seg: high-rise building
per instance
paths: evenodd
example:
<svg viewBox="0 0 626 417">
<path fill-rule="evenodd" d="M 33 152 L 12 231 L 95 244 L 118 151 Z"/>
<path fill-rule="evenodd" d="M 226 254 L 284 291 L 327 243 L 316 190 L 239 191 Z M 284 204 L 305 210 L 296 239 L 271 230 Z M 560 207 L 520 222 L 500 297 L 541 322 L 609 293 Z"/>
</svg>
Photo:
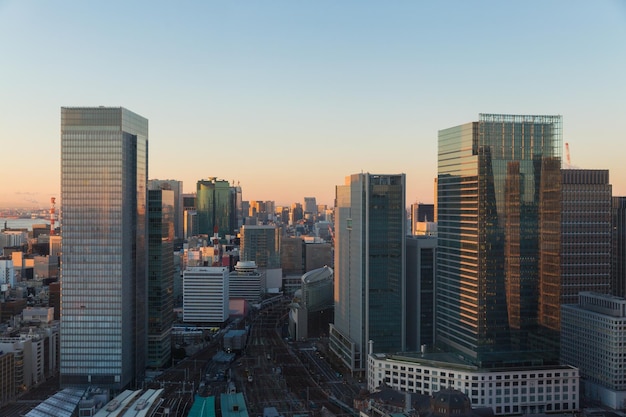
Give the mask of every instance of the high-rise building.
<svg viewBox="0 0 626 417">
<path fill-rule="evenodd" d="M 148 152 L 148 120 L 124 108 L 88 107 L 63 107 L 61 113 L 62 270 L 61 274 L 60 383 L 62 387 L 95 385 L 117 389 L 142 382 L 145 371 L 146 346 L 147 280 L 147 230 L 146 203 Z"/>
<path fill-rule="evenodd" d="M 243 225 L 242 229 L 241 238 L 241 261 L 255 261 L 257 266 L 261 269 L 276 269 L 280 267 L 281 228 L 272 225 L 254 226 Z"/>
<path fill-rule="evenodd" d="M 612 187 L 609 181 L 609 170 L 563 169 L 562 174 L 561 246 L 561 304 L 577 304 L 579 292 L 588 291 L 605 294 L 611 294 L 611 221 Z"/>
<path fill-rule="evenodd" d="M 183 182 L 178 180 L 163 180 L 153 179 L 148 181 L 148 188 L 151 190 L 156 190 L 160 189 L 173 191 L 174 195 L 174 207 L 173 211 L 174 231 L 174 235 L 176 239 L 184 239 L 183 221 L 183 217 L 185 209 L 183 199 Z"/>
<path fill-rule="evenodd" d="M 434 326 L 435 278 L 437 237 L 422 235 L 420 236 L 407 236 L 406 241 L 406 321 L 407 325 L 406 336 L 406 351 L 420 351 L 422 345 L 433 346 L 435 330 Z"/>
<path fill-rule="evenodd" d="M 480 368 L 552 363 L 558 361 L 558 346 L 554 342 L 559 330 L 560 294 L 561 159 L 562 135 L 560 116 L 481 114 L 478 121 L 439 131 L 438 145 L 437 215 L 438 229 L 436 304 L 436 344 L 443 349 L 453 352 Z"/>
<path fill-rule="evenodd" d="M 174 320 L 174 299 L 173 295 L 174 277 L 174 252 L 176 205 L 177 199 L 174 190 L 148 190 L 148 293 L 147 366 L 151 368 L 160 368 L 167 367 L 171 358 L 171 327 Z"/>
<path fill-rule="evenodd" d="M 621 297 L 626 298 L 626 197 L 612 197 L 612 260 L 611 277 L 612 294 Z"/>
<path fill-rule="evenodd" d="M 215 177 L 197 181 L 196 207 L 198 219 L 198 230 L 200 234 L 205 234 L 212 238 L 216 230 L 221 237 L 233 234 L 232 225 L 231 220 L 234 216 L 231 192 L 229 183 L 224 180 L 218 180 Z"/>
<path fill-rule="evenodd" d="M 406 226 L 405 205 L 405 174 L 381 175 L 362 173 L 346 177 L 345 185 L 336 187 L 335 214 L 335 310 L 334 323 L 330 327 L 329 349 L 353 373 L 363 373 L 366 367 L 367 344 L 372 341 L 375 352 L 392 352 L 403 351 L 405 347 L 405 251 Z"/>
</svg>

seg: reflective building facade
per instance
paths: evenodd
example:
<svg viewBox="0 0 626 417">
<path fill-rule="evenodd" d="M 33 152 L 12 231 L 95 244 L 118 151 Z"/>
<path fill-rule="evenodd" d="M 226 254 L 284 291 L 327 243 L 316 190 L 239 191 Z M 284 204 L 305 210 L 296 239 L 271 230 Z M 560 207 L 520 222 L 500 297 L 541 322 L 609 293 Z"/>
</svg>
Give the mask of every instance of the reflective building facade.
<svg viewBox="0 0 626 417">
<path fill-rule="evenodd" d="M 445 350 L 454 352 L 479 367 L 517 366 L 545 364 L 558 360 L 558 345 L 553 345 L 559 328 L 560 298 L 561 151 L 562 145 L 561 116 L 548 116 L 481 114 L 478 121 L 439 131 L 437 179 L 438 232 L 436 302 L 436 344 Z"/>
<path fill-rule="evenodd" d="M 61 108 L 61 159 L 62 241 L 60 367 L 60 382 L 62 387 L 97 385 L 114 389 L 120 389 L 143 379 L 145 370 L 147 286 L 146 209 L 146 196 L 148 153 L 148 120 L 124 108 L 91 107 L 75 108 Z"/>
<path fill-rule="evenodd" d="M 395 352 L 405 350 L 405 288 L 406 190 L 405 174 L 379 175 L 363 173 L 347 176 L 345 186 L 336 186 L 335 215 L 335 282 L 334 293 L 335 311 L 334 324 L 330 326 L 330 349 L 352 373 L 365 372 L 368 341 L 373 341 L 374 352 Z"/>
<path fill-rule="evenodd" d="M 205 234 L 211 237 L 216 229 L 220 237 L 228 235 L 234 234 L 233 225 L 230 220 L 235 218 L 233 199 L 231 195 L 230 185 L 227 181 L 214 178 L 197 181 L 196 207 L 198 219 L 198 230 L 199 234 Z"/>
</svg>

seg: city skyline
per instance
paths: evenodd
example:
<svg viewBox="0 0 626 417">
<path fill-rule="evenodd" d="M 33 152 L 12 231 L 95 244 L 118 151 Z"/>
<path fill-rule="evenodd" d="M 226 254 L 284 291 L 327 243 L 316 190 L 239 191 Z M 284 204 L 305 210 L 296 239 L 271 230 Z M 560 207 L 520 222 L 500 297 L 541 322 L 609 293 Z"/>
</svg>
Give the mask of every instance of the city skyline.
<svg viewBox="0 0 626 417">
<path fill-rule="evenodd" d="M 13 41 L 3 43 L 2 92 L 0 134 L 4 156 L 0 176 L 5 179 L 0 195 L 0 206 L 47 207 L 51 196 L 60 197 L 59 107 L 66 106 L 123 106 L 151 120 L 149 178 L 182 180 L 184 192 L 192 192 L 198 180 L 214 177 L 241 184 L 244 200 L 273 200 L 280 207 L 313 195 L 319 204 L 333 205 L 335 185 L 342 182 L 347 172 L 406 173 L 408 201 L 433 202 L 433 181 L 436 176 L 437 133 L 442 127 L 460 125 L 480 113 L 557 114 L 564 118 L 563 141 L 570 144 L 572 166 L 588 169 L 608 169 L 614 195 L 626 195 L 626 172 L 622 162 L 620 120 L 626 109 L 626 83 L 619 83 L 626 68 L 623 42 L 626 37 L 626 6 L 617 0 L 597 3 L 555 1 L 547 4 L 512 4 L 483 1 L 431 3 L 319 2 L 313 4 L 192 2 L 184 8 L 174 4 L 63 1 L 59 3 L 0 1 L 0 35 Z"/>
</svg>

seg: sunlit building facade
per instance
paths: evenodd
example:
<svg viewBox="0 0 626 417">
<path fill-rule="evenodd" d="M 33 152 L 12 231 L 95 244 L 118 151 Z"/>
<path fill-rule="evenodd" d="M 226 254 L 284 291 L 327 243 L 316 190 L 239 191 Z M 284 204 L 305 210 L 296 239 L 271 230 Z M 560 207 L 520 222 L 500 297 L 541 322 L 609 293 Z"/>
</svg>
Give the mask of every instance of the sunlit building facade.
<svg viewBox="0 0 626 417">
<path fill-rule="evenodd" d="M 476 366 L 487 368 L 507 366 L 541 365 L 558 361 L 558 336 L 560 313 L 560 293 L 561 157 L 562 137 L 560 116 L 481 114 L 478 121 L 439 131 L 438 147 L 437 213 L 438 229 L 436 304 L 436 344 L 444 350 L 454 352 Z"/>
<path fill-rule="evenodd" d="M 365 372 L 367 345 L 371 339 L 377 352 L 397 352 L 405 349 L 405 286 L 406 190 L 405 174 L 381 175 L 362 173 L 346 177 L 345 185 L 336 187 L 335 228 L 335 250 L 334 287 L 335 307 L 334 324 L 330 325 L 329 349 L 353 374 Z"/>
<path fill-rule="evenodd" d="M 148 120 L 124 108 L 87 107 L 77 108 L 61 108 L 61 212 L 62 248 L 60 362 L 60 383 L 62 387 L 95 385 L 119 390 L 144 378 L 146 353 L 147 269 L 146 224 L 148 145 Z"/>
</svg>

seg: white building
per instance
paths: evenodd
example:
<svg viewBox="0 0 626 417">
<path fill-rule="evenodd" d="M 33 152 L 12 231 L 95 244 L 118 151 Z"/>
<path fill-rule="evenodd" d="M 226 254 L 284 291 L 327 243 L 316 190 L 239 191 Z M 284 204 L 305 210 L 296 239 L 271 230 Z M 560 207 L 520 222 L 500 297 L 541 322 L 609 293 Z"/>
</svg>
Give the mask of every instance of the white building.
<svg viewBox="0 0 626 417">
<path fill-rule="evenodd" d="M 230 273 L 229 282 L 229 294 L 230 298 L 237 298 L 244 299 L 253 304 L 260 302 L 263 294 L 265 293 L 265 272 L 259 272 L 254 261 L 238 261 L 235 267 L 235 271 Z"/>
<path fill-rule="evenodd" d="M 426 359 L 426 355 L 390 355 L 369 353 L 368 358 L 368 389 L 372 391 L 384 384 L 395 390 L 430 395 L 445 388 L 453 388 L 461 391 L 468 395 L 474 407 L 491 407 L 496 415 L 549 413 L 554 412 L 572 412 L 579 409 L 579 374 L 576 368 L 569 366 L 536 367 L 491 369 L 480 369 L 460 362 L 456 363 L 450 361 L 450 355 L 437 359 Z"/>
<path fill-rule="evenodd" d="M 223 323 L 228 319 L 229 313 L 229 271 L 227 267 L 188 267 L 183 274 L 183 321 L 197 323 Z"/>
<path fill-rule="evenodd" d="M 616 409 L 622 409 L 626 403 L 626 333 L 626 299 L 607 295 L 588 292 L 580 292 L 579 297 L 579 304 L 561 306 L 561 363 L 577 366 L 580 370 L 583 391 L 590 400 L 600 401 L 603 405 Z"/>
<path fill-rule="evenodd" d="M 15 288 L 15 274 L 13 262 L 12 260 L 0 260 L 0 280 L 1 292 L 3 293 L 7 292 L 11 288 Z"/>
</svg>

